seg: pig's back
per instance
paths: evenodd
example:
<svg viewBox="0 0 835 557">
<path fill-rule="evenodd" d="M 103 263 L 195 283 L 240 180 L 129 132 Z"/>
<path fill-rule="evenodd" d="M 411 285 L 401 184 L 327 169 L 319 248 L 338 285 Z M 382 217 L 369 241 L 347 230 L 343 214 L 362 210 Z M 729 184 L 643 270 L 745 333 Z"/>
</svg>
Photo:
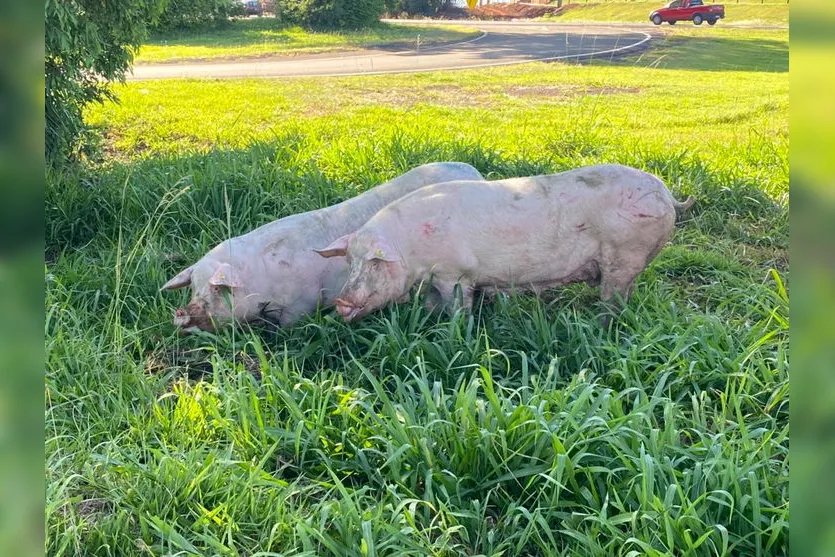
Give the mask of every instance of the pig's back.
<svg viewBox="0 0 835 557">
<path fill-rule="evenodd" d="M 387 204 L 430 184 L 453 179 L 478 181 L 484 178 L 472 165 L 456 162 L 426 163 L 384 183 L 371 188 L 355 196 L 333 205 L 284 217 L 263 225 L 240 237 L 245 243 L 264 246 L 270 248 L 280 243 L 286 248 L 296 248 L 308 254 L 311 245 L 324 245 L 345 234 L 355 231 Z"/>
<path fill-rule="evenodd" d="M 603 243 L 634 233 L 634 228 L 668 218 L 672 210 L 667 199 L 668 193 L 662 183 L 652 176 L 637 170 L 617 165 L 598 165 L 557 174 L 483 182 L 466 181 L 437 184 L 411 194 L 388 206 L 370 221 L 369 225 L 397 238 L 407 257 L 419 268 L 443 267 L 474 279 L 477 284 L 535 283 L 558 276 L 570 276 L 597 257 Z"/>
<path fill-rule="evenodd" d="M 539 215 L 552 221 L 573 221 L 575 216 L 602 226 L 601 218 L 617 213 L 629 220 L 637 215 L 643 215 L 637 218 L 663 217 L 674 213 L 674 200 L 664 184 L 657 177 L 637 169 L 617 164 L 601 164 L 548 175 L 513 178 L 489 182 L 460 181 L 434 185 L 402 198 L 420 212 L 436 211 L 469 214 L 482 221 L 513 219 L 516 214 L 533 218 Z"/>
<path fill-rule="evenodd" d="M 470 180 L 454 181 L 432 185 L 407 195 L 391 204 L 377 214 L 369 223 L 373 225 L 377 221 L 395 221 L 407 223 L 411 220 L 434 216 L 466 220 L 474 227 L 489 226 L 500 221 L 510 221 L 517 217 L 532 219 L 538 215 L 551 221 L 559 220 L 564 212 L 571 213 L 583 209 L 601 205 L 611 198 L 615 185 L 610 175 L 612 171 L 606 167 L 616 165 L 600 165 L 556 174 L 514 178 L 487 182 Z"/>
</svg>

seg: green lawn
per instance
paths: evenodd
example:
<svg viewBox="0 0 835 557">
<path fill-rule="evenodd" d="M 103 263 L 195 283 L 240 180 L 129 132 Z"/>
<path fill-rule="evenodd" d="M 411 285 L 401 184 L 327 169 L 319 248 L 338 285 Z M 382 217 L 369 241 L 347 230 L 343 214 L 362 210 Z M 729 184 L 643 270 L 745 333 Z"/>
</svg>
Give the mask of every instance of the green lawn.
<svg viewBox="0 0 835 557">
<path fill-rule="evenodd" d="M 457 72 L 319 79 L 141 82 L 116 88 L 122 102 L 91 108 L 87 121 L 102 128 L 105 158 L 77 172 L 49 175 L 46 197 L 46 550 L 48 555 L 694 555 L 788 555 L 788 32 L 721 34 L 722 40 L 695 44 L 677 33 L 658 49 L 630 59 L 584 65 L 536 64 Z M 603 161 L 630 164 L 659 174 L 679 198 L 692 193 L 699 201 L 678 226 L 675 238 L 641 276 L 627 309 L 608 329 L 600 326 L 595 289 L 579 284 L 542 297 L 505 296 L 477 308 L 472 317 L 428 314 L 417 305 L 393 307 L 348 326 L 329 309 L 290 329 L 178 336 L 169 321 L 188 294 L 157 292 L 165 280 L 220 240 L 277 218 L 339 201 L 425 161 L 468 161 L 491 178 L 545 173 Z"/>
<path fill-rule="evenodd" d="M 560 21 L 612 21 L 635 22 L 648 22 L 648 17 L 650 12 L 669 3 L 665 1 L 653 2 L 622 2 L 590 3 L 567 3 L 567 9 L 558 15 L 546 17 Z M 768 25 L 789 25 L 789 3 L 761 3 L 707 2 L 708 3 L 724 3 L 726 10 L 726 18 L 717 24 L 720 26 L 724 23 L 737 23 Z"/>
<path fill-rule="evenodd" d="M 479 36 L 479 31 L 459 26 L 427 27 L 380 23 L 371 28 L 353 31 L 316 31 L 294 26 L 287 26 L 270 17 L 232 20 L 226 27 L 214 30 L 174 32 L 154 37 L 141 47 L 136 58 L 137 63 L 171 62 L 184 60 L 233 59 L 252 57 L 281 56 L 356 49 L 383 45 L 396 48 L 416 48 L 419 39 L 421 46 L 441 42 L 465 40 Z"/>
</svg>

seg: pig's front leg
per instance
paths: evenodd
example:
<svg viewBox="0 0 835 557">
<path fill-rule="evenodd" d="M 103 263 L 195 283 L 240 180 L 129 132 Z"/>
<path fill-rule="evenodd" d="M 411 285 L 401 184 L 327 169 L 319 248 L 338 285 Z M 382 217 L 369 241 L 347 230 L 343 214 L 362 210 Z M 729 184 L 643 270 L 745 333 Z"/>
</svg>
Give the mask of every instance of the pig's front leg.
<svg viewBox="0 0 835 557">
<path fill-rule="evenodd" d="M 437 281 L 432 283 L 440 298 L 440 303 L 447 311 L 451 313 L 459 307 L 467 314 L 471 313 L 473 302 L 474 286 L 468 283 L 461 283 L 442 281 Z"/>
</svg>

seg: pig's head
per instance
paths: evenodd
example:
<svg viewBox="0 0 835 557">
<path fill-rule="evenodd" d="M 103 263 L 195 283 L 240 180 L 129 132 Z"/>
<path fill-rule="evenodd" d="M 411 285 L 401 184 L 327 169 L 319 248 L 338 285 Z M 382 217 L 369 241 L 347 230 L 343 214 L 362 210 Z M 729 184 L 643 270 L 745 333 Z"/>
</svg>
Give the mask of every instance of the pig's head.
<svg viewBox="0 0 835 557">
<path fill-rule="evenodd" d="M 211 332 L 233 321 L 244 308 L 239 308 L 235 302 L 242 294 L 241 290 L 243 285 L 238 272 L 232 265 L 204 259 L 183 270 L 164 285 L 160 290 L 170 290 L 188 287 L 192 288 L 192 298 L 187 307 L 176 309 L 173 324 L 188 332 L 193 332 L 196 328 Z"/>
<path fill-rule="evenodd" d="M 359 233 L 353 233 L 339 238 L 326 248 L 314 250 L 323 257 L 346 257 L 350 268 L 348 279 L 334 303 L 338 312 L 346 321 L 350 322 L 386 305 L 390 301 L 402 299 L 409 289 L 407 269 L 401 256 L 388 240 L 377 233 L 363 231 Z"/>
</svg>

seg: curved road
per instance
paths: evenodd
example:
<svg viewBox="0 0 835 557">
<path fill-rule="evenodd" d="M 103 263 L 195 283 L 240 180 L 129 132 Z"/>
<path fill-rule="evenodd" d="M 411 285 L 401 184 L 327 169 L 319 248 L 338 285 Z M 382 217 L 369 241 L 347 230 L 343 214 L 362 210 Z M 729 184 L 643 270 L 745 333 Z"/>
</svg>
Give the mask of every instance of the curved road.
<svg viewBox="0 0 835 557">
<path fill-rule="evenodd" d="M 129 80 L 180 78 L 221 78 L 366 75 L 370 74 L 416 72 L 470 68 L 550 60 L 573 60 L 597 57 L 611 57 L 633 52 L 647 47 L 652 37 L 648 32 L 622 26 L 598 25 L 565 25 L 530 23 L 491 23 L 487 25 L 477 25 L 483 34 L 475 39 L 416 50 L 387 51 L 383 48 L 332 54 L 235 61 L 136 65 Z"/>
</svg>

